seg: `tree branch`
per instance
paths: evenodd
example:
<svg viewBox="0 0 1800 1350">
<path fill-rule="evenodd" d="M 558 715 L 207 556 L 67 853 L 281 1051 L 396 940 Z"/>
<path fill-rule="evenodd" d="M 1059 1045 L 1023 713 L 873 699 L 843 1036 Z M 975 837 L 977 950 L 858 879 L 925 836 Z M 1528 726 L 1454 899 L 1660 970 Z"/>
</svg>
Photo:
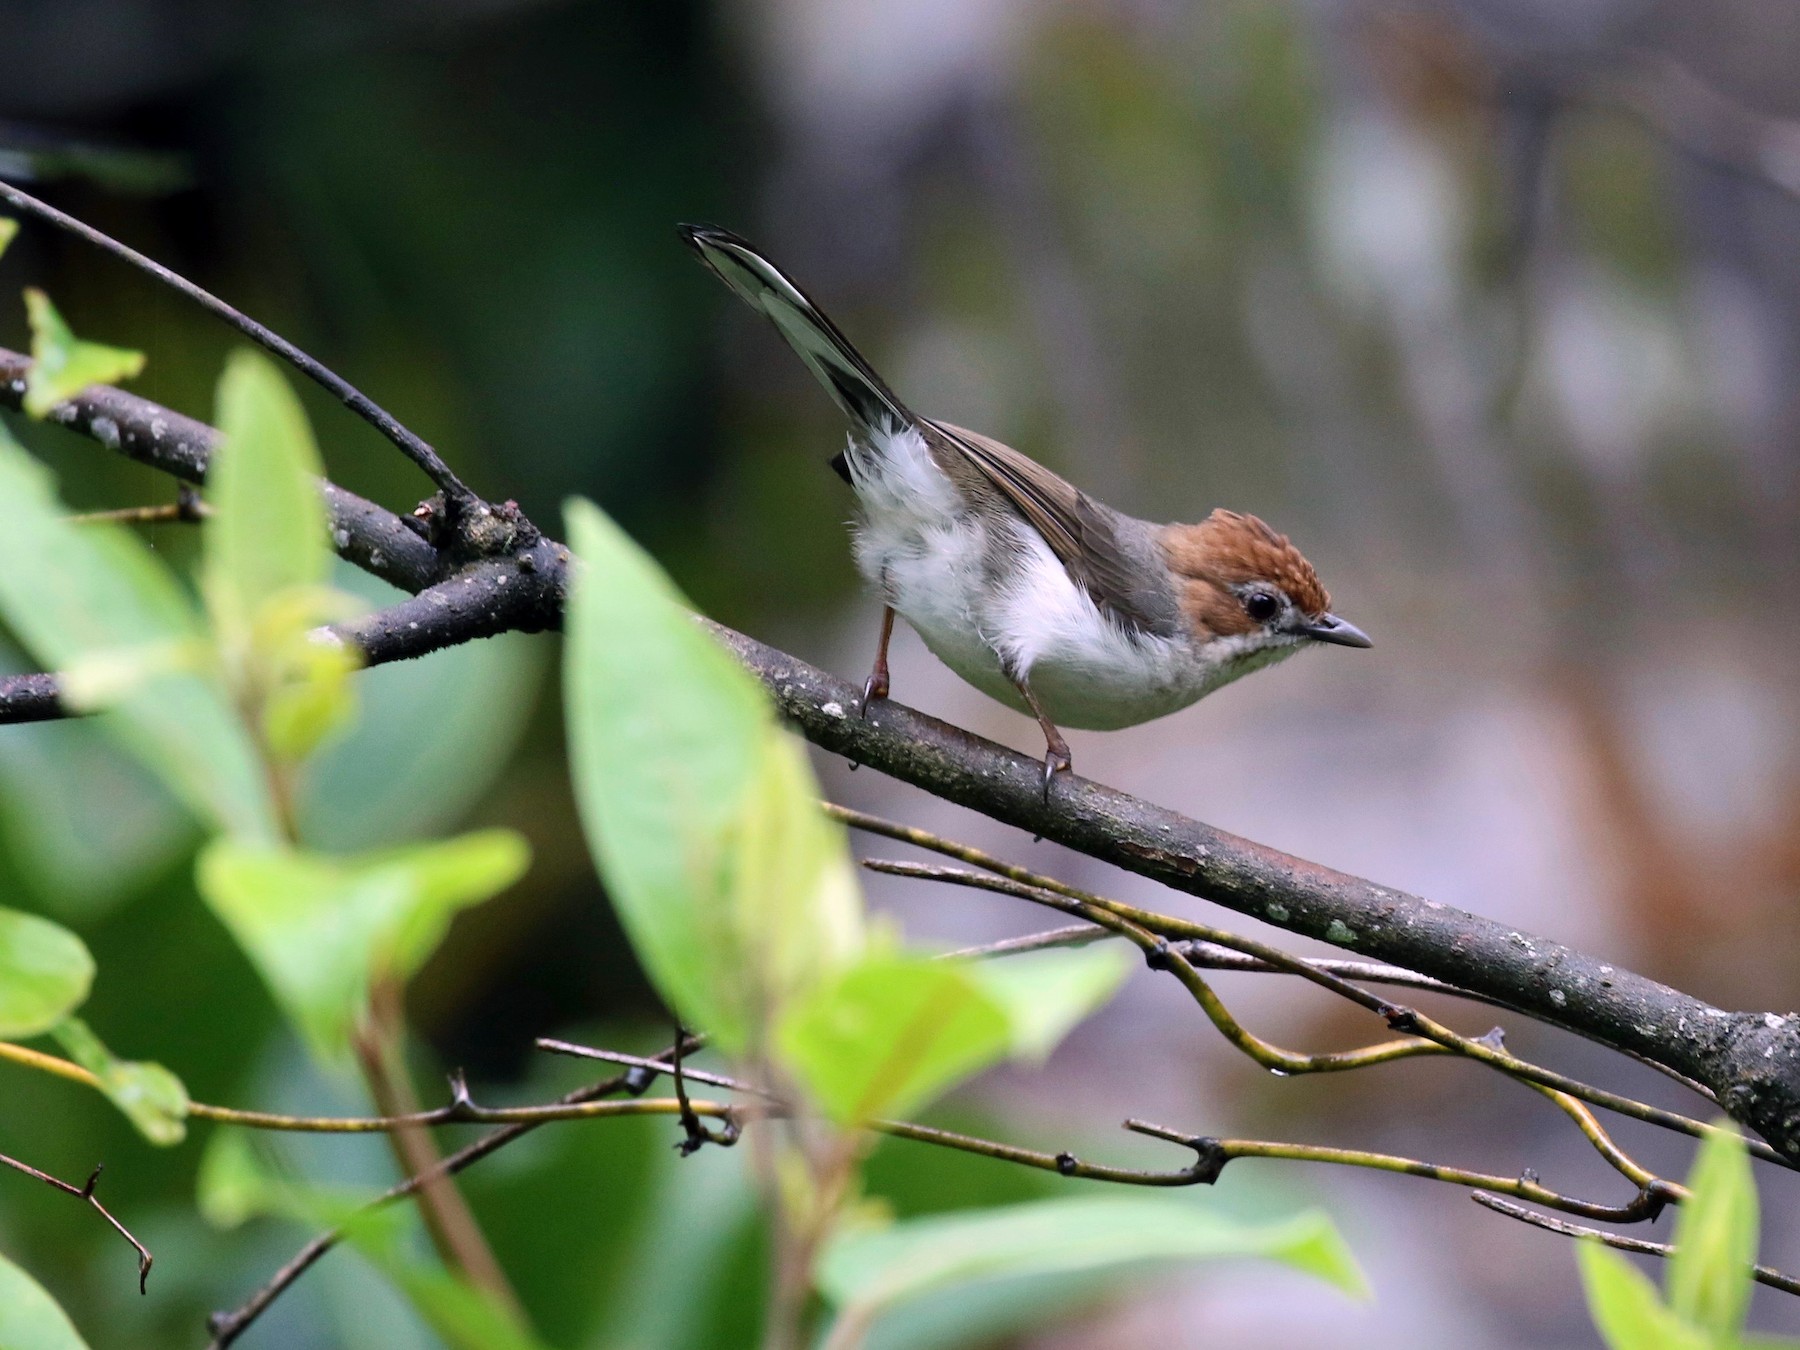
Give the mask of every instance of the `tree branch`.
<svg viewBox="0 0 1800 1350">
<path fill-rule="evenodd" d="M 1800 1159 L 1800 1027 L 1794 1017 L 1723 1010 L 1625 969 L 1520 929 L 1292 857 L 1083 778 L 1061 778 L 1046 800 L 1038 761 L 891 701 L 877 702 L 866 718 L 853 715 L 858 691 L 850 684 L 738 632 L 702 620 L 770 690 L 783 714 L 813 743 L 963 806 L 1227 908 L 1455 986 L 1674 1070 L 1711 1090 L 1727 1111 L 1792 1159 Z M 568 578 L 568 551 L 504 508 L 493 508 L 491 555 L 435 549 L 393 513 L 327 486 L 339 553 L 421 596 L 343 630 L 376 661 L 404 658 L 504 629 L 554 627 Z M 203 477 L 217 433 L 148 401 L 111 388 L 86 391 L 52 415 L 65 426 L 191 482 Z M 54 686 L 41 676 L 0 683 L 0 721 L 47 715 Z M 0 351 L 0 403 L 18 404 L 24 358 Z"/>
<path fill-rule="evenodd" d="M 222 437 L 213 427 L 155 403 L 110 386 L 93 386 L 52 409 L 47 419 L 142 464 L 190 484 L 201 485 Z M 401 517 L 368 500 L 329 483 L 322 484 L 336 550 L 351 563 L 401 589 L 415 592 L 441 579 L 441 560 L 436 549 Z M 21 411 L 31 358 L 0 347 L 0 407 Z"/>
<path fill-rule="evenodd" d="M 475 505 L 479 499 L 454 473 L 432 447 L 343 378 L 277 334 L 185 278 L 97 230 L 7 183 L 0 182 L 0 200 L 20 211 L 75 236 L 117 258 L 186 297 L 264 349 L 283 360 L 328 391 L 355 414 L 373 426 L 415 463 L 457 508 Z"/>
</svg>

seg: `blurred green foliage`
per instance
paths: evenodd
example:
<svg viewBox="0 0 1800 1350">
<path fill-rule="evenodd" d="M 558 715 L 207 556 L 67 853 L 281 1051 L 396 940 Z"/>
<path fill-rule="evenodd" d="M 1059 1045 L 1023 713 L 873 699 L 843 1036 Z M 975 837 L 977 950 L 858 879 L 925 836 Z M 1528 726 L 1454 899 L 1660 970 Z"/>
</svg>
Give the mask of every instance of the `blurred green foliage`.
<svg viewBox="0 0 1800 1350">
<path fill-rule="evenodd" d="M 1593 1239 L 1582 1240 L 1577 1254 L 1591 1314 L 1610 1350 L 1794 1350 L 1800 1340 L 1757 1335 L 1745 1330 L 1759 1239 L 1759 1206 L 1748 1153 L 1734 1125 L 1724 1119 L 1702 1143 L 1688 1181 L 1692 1198 L 1681 1205 L 1662 1294 L 1647 1276 L 1623 1256 Z"/>
</svg>

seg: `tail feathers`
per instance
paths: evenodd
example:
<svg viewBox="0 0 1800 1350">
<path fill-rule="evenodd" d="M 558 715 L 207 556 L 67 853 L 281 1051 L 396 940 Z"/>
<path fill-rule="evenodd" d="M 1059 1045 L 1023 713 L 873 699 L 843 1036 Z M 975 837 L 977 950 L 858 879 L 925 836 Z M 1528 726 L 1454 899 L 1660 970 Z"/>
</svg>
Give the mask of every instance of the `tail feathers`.
<svg viewBox="0 0 1800 1350">
<path fill-rule="evenodd" d="M 891 432 L 916 420 L 830 319 L 798 287 L 744 239 L 728 231 L 710 226 L 682 225 L 681 235 L 700 257 L 739 297 L 768 317 L 856 427 L 869 432 Z"/>
</svg>

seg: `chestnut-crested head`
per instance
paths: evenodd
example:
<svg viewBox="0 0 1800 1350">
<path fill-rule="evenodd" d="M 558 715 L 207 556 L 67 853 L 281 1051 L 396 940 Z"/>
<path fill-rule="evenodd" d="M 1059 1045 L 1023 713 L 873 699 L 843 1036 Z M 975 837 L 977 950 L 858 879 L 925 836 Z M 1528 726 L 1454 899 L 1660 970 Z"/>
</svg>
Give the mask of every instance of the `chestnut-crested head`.
<svg viewBox="0 0 1800 1350">
<path fill-rule="evenodd" d="M 1212 638 L 1268 639 L 1269 645 L 1290 645 L 1309 640 L 1364 647 L 1372 645 L 1358 629 L 1330 613 L 1330 598 L 1311 564 L 1287 538 L 1256 517 L 1219 508 L 1200 524 L 1175 524 L 1164 527 L 1161 546 L 1176 581 L 1180 606 L 1192 632 L 1202 641 Z"/>
</svg>

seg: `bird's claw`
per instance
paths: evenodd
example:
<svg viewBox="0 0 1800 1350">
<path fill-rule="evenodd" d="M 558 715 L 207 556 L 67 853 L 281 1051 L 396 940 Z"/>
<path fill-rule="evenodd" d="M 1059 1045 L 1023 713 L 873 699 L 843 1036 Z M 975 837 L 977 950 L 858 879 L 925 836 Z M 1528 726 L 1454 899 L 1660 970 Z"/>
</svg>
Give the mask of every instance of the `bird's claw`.
<svg viewBox="0 0 1800 1350">
<path fill-rule="evenodd" d="M 1066 747 L 1049 746 L 1044 759 L 1043 782 L 1043 793 L 1046 804 L 1049 799 L 1052 784 L 1057 774 L 1072 772 L 1072 757 Z"/>
<path fill-rule="evenodd" d="M 861 696 L 857 704 L 857 712 L 859 717 L 866 720 L 871 702 L 878 700 L 886 700 L 889 692 L 889 677 L 885 670 L 877 670 L 871 674 L 865 683 Z"/>
</svg>

